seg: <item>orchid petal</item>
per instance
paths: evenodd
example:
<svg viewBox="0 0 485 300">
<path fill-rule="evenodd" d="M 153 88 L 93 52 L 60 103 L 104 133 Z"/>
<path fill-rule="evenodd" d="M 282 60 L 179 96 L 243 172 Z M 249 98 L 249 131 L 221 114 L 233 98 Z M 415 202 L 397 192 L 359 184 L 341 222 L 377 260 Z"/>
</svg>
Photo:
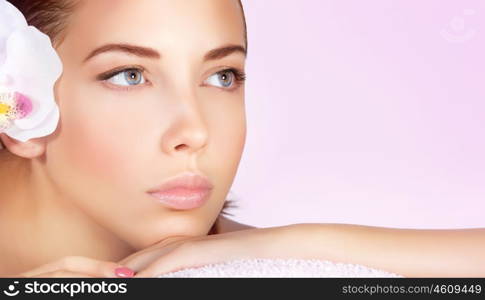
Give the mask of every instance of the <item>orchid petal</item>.
<svg viewBox="0 0 485 300">
<path fill-rule="evenodd" d="M 26 130 L 22 130 L 17 127 L 19 126 L 13 126 L 6 130 L 6 134 L 15 139 L 20 141 L 25 142 L 30 139 L 35 138 L 46 136 L 54 132 L 57 127 L 60 116 L 59 110 L 57 104 L 48 114 L 41 124 L 36 127 L 32 129 Z M 14 122 L 15 124 L 21 120 L 15 120 Z"/>
<path fill-rule="evenodd" d="M 0 28 L 0 66 L 3 65 L 5 58 L 5 42 L 8 36 L 15 30 L 19 28 L 26 27 L 27 23 L 24 17 L 20 11 L 14 6 L 10 3 L 4 0 L 0 0 L 0 18 L 2 25 Z"/>
<path fill-rule="evenodd" d="M 20 129 L 31 129 L 41 123 L 56 104 L 54 96 L 54 86 L 55 82 L 62 73 L 62 64 L 51 44 L 49 37 L 38 30 L 35 27 L 30 26 L 18 29 L 12 33 L 7 42 L 7 55 L 4 70 L 14 81 L 9 88 L 18 91 L 25 95 L 32 101 L 33 109 L 31 113 L 25 117 L 15 122 L 16 126 Z"/>
</svg>

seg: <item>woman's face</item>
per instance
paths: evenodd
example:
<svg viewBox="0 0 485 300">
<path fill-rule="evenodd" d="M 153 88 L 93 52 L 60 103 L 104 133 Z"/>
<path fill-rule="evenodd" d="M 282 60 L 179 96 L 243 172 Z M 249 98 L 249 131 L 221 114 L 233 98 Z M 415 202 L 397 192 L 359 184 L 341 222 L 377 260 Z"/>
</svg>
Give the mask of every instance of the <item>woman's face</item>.
<svg viewBox="0 0 485 300">
<path fill-rule="evenodd" d="M 245 46 L 243 15 L 237 0 L 206 0 L 190 1 L 168 0 L 84 0 L 69 19 L 66 37 L 57 49 L 65 70 L 56 85 L 56 100 L 60 108 L 61 120 L 56 132 L 50 136 L 46 150 L 46 169 L 66 201 L 71 201 L 96 221 L 137 249 L 141 249 L 170 236 L 193 236 L 206 234 L 219 214 L 234 178 L 244 148 L 246 129 L 244 95 L 244 85 L 231 71 L 221 72 L 229 68 L 244 71 L 245 55 L 241 51 L 227 52 L 211 59 L 205 59 L 205 55 L 215 49 L 228 46 Z M 193 171 L 205 174 L 214 185 L 209 201 L 204 206 L 191 210 L 175 210 L 158 203 L 147 192 L 168 178 L 186 171 Z M 123 44 L 124 48 L 115 46 L 107 48 L 103 46 Z"/>
</svg>

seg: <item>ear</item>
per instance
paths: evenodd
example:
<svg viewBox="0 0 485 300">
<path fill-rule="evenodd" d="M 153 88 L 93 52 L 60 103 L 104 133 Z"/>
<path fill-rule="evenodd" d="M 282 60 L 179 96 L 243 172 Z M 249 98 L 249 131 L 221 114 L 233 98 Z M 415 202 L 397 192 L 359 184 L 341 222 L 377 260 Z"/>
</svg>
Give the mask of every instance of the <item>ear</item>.
<svg viewBox="0 0 485 300">
<path fill-rule="evenodd" d="M 31 159 L 43 155 L 45 151 L 46 147 L 46 140 L 43 138 L 37 138 L 31 139 L 25 142 L 22 142 L 14 139 L 3 133 L 0 133 L 0 138 L 6 148 L 12 153 L 18 156 Z"/>
</svg>

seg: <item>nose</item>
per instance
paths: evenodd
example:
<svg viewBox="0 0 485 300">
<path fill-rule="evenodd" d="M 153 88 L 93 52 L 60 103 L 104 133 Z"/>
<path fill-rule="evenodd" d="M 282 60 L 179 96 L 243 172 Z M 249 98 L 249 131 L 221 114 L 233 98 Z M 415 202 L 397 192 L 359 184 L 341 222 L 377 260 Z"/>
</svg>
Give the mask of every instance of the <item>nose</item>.
<svg viewBox="0 0 485 300">
<path fill-rule="evenodd" d="M 181 101 L 179 108 L 175 115 L 172 115 L 172 121 L 169 128 L 166 131 L 163 136 L 162 143 L 163 151 L 171 155 L 183 153 L 189 154 L 198 152 L 206 146 L 208 139 L 208 129 L 203 115 L 197 103 L 197 99 L 193 98 L 188 101 Z"/>
</svg>

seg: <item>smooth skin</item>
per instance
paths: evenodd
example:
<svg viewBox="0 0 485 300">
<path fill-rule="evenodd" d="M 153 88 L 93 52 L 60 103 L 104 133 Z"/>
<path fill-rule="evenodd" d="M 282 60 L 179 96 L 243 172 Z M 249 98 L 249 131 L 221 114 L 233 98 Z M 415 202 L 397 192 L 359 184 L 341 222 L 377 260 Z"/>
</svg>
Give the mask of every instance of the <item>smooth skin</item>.
<svg viewBox="0 0 485 300">
<path fill-rule="evenodd" d="M 56 47 L 64 66 L 64 73 L 55 85 L 56 99 L 61 111 L 60 125 L 54 134 L 23 143 L 0 135 L 8 150 L 0 151 L 0 172 L 2 196 L 0 202 L 0 275 L 7 277 L 115 277 L 114 268 L 125 265 L 137 272 L 135 277 L 150 277 L 187 267 L 239 258 L 314 258 L 360 264 L 408 276 L 485 276 L 485 229 L 446 230 L 415 230 L 339 224 L 308 223 L 266 228 L 255 228 L 218 216 L 237 170 L 244 146 L 246 131 L 244 103 L 244 84 L 223 86 L 224 80 L 217 73 L 230 67 L 244 70 L 246 57 L 240 52 L 233 52 L 223 57 L 206 61 L 203 56 L 222 45 L 245 45 L 242 14 L 236 1 L 220 0 L 181 1 L 177 0 L 84 0 L 70 19 L 65 40 Z M 167 178 L 187 170 L 201 171 L 211 179 L 215 188 L 208 203 L 199 209 L 184 211 L 172 210 L 155 202 L 146 192 Z M 92 51 L 109 43 L 126 43 L 155 50 L 159 55 L 140 56 L 141 51 L 108 51 L 86 59 Z M 141 82 L 126 87 L 126 77 L 115 76 L 107 80 L 98 80 L 98 76 L 116 68 L 130 66 L 143 67 L 143 81 L 139 72 L 130 74 Z M 218 235 L 207 235 L 208 230 L 219 217 Z"/>
</svg>

